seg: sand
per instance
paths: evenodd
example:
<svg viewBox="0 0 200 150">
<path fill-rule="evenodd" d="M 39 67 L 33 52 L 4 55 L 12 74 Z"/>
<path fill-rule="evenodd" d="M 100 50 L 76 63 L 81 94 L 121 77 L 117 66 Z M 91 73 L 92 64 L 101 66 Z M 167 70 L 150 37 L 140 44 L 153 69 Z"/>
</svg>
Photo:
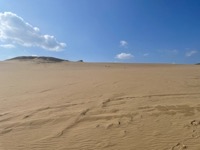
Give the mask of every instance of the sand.
<svg viewBox="0 0 200 150">
<path fill-rule="evenodd" d="M 126 64 L 92 63 L 74 63 L 70 62 L 52 63 L 45 63 L 10 61 L 0 62 L 0 150 L 180 150 L 184 149 L 193 150 L 200 150 L 200 66 L 194 65 L 175 65 L 153 64 Z"/>
</svg>

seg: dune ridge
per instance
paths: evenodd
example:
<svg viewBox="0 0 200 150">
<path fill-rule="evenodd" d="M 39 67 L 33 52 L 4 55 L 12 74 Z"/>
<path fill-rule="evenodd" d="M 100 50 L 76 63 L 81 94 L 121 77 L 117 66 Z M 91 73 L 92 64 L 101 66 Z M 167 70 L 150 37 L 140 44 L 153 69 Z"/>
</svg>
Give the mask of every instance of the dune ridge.
<svg viewBox="0 0 200 150">
<path fill-rule="evenodd" d="M 196 150 L 200 149 L 200 76 L 200 68 L 195 65 L 186 65 L 136 64 L 82 63 L 68 62 L 64 61 L 60 63 L 48 63 L 48 64 L 14 61 L 0 62 L 0 131 L 0 150 L 64 150 L 68 149 L 73 150 L 86 150 L 90 149 L 101 150 L 118 150 L 125 149 L 129 150 L 133 149 L 142 150 L 182 150 L 180 149 Z"/>
<path fill-rule="evenodd" d="M 8 61 L 13 61 L 11 60 L 20 61 L 35 61 L 46 62 L 50 62 L 54 63 L 58 62 L 69 61 L 67 60 L 66 60 L 58 58 L 53 57 L 41 56 L 19 56 L 17 57 L 16 57 L 9 59 L 5 60 Z"/>
</svg>

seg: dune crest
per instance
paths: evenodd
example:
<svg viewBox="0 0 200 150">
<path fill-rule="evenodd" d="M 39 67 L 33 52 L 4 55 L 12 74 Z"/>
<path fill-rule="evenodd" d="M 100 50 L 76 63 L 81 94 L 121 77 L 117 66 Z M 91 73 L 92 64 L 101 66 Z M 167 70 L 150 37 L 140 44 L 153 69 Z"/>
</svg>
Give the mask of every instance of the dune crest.
<svg viewBox="0 0 200 150">
<path fill-rule="evenodd" d="M 9 61 L 31 61 L 40 62 L 53 63 L 67 61 L 69 60 L 66 60 L 58 58 L 53 57 L 39 56 L 18 56 L 20 57 L 16 57 L 9 59 L 6 60 Z"/>
</svg>

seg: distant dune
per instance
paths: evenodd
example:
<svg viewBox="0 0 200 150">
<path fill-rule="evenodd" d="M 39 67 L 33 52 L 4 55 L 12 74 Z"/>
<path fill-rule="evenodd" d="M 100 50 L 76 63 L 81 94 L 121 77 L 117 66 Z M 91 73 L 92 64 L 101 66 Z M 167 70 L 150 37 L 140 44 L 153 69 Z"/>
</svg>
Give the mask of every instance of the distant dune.
<svg viewBox="0 0 200 150">
<path fill-rule="evenodd" d="M 200 150 L 200 67 L 196 65 L 130 64 L 110 63 L 90 63 L 70 62 L 56 58 L 46 57 L 19 57 L 6 61 L 0 62 L 0 150 Z M 63 62 L 61 63 L 31 63 L 38 60 L 41 62 Z"/>
<path fill-rule="evenodd" d="M 53 57 L 38 56 L 18 56 L 20 57 L 16 57 L 9 59 L 5 60 L 8 61 L 14 60 L 21 61 L 33 61 L 48 62 L 60 62 L 67 61 L 69 60 L 65 60 Z"/>
</svg>

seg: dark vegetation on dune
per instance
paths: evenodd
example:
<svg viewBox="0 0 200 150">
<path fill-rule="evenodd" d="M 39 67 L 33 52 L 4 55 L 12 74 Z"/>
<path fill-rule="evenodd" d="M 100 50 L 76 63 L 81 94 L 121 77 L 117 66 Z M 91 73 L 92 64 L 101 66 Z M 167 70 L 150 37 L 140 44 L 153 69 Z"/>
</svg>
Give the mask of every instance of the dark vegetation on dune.
<svg viewBox="0 0 200 150">
<path fill-rule="evenodd" d="M 200 63 L 195 64 L 198 65 L 200 65 Z"/>
<path fill-rule="evenodd" d="M 12 60 L 27 61 L 33 60 L 34 62 L 34 60 L 37 61 L 38 60 L 39 61 L 54 62 L 58 62 L 67 61 L 69 60 L 65 60 L 58 58 L 52 57 L 38 56 L 18 56 L 20 57 L 16 57 L 9 59 L 7 59 L 7 61 Z"/>
<path fill-rule="evenodd" d="M 66 60 L 58 58 L 53 57 L 39 56 L 17 56 L 19 57 L 10 58 L 12 59 L 8 59 L 5 61 L 10 61 L 14 60 L 21 61 L 29 61 L 44 62 L 48 63 L 55 62 L 68 62 L 68 60 Z M 79 60 L 76 62 L 83 62 L 83 60 Z"/>
</svg>

